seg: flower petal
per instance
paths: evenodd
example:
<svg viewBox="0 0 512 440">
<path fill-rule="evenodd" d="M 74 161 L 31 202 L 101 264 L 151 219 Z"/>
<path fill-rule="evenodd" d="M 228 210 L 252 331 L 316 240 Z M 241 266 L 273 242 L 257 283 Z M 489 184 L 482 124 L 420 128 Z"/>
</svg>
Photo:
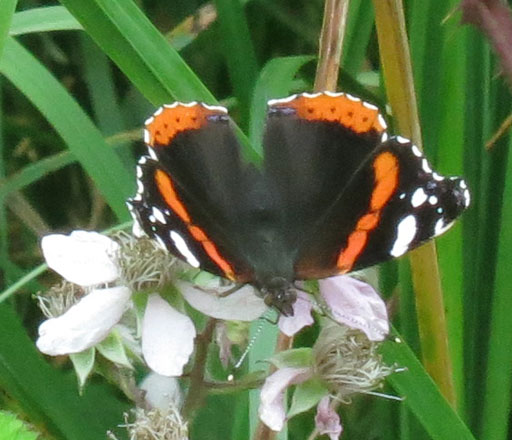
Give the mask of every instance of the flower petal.
<svg viewBox="0 0 512 440">
<path fill-rule="evenodd" d="M 260 404 L 258 412 L 261 421 L 273 431 L 280 431 L 283 427 L 285 419 L 284 396 L 285 389 L 290 385 L 302 382 L 311 377 L 312 372 L 310 368 L 282 368 L 267 377 L 262 387 L 260 395 Z"/>
<path fill-rule="evenodd" d="M 193 322 L 189 317 L 177 311 L 166 301 L 157 294 L 151 294 L 148 299 L 142 326 L 142 350 L 145 361 L 154 372 L 166 376 L 180 376 L 193 351 L 196 332 Z"/>
<path fill-rule="evenodd" d="M 384 302 L 371 285 L 358 280 L 351 277 L 342 275 L 324 279 L 319 281 L 320 292 L 330 309 L 333 317 L 337 322 L 344 324 L 352 328 L 358 329 L 364 332 L 371 341 L 380 341 L 384 339 L 389 332 L 389 325 L 386 307 Z"/>
<path fill-rule="evenodd" d="M 220 297 L 213 293 L 205 291 L 208 287 L 202 289 L 188 282 L 178 281 L 176 285 L 189 304 L 197 310 L 207 315 L 217 319 L 226 320 L 251 321 L 257 319 L 268 309 L 262 298 L 256 296 L 254 287 L 247 285 L 224 297 Z M 211 288 L 220 293 L 231 288 Z"/>
<path fill-rule="evenodd" d="M 91 286 L 110 282 L 116 280 L 121 274 L 115 258 L 119 248 L 117 243 L 108 237 L 95 232 L 81 231 L 74 231 L 69 235 L 54 234 L 43 237 L 41 244 L 42 250 L 48 266 L 54 270 L 67 280 L 82 286 Z"/>
<path fill-rule="evenodd" d="M 131 295 L 130 291 L 127 287 L 122 286 L 106 289 L 96 289 L 82 299 L 61 316 L 44 321 L 39 328 L 39 337 L 36 344 L 40 351 L 49 355 L 60 355 L 80 352 L 95 345 L 106 337 L 112 328 L 120 319 L 125 310 Z"/>
<path fill-rule="evenodd" d="M 328 435 L 330 438 L 330 440 L 337 440 L 339 439 L 343 429 L 341 424 L 339 415 L 331 408 L 330 404 L 330 400 L 329 396 L 325 396 L 318 404 L 317 409 L 317 413 L 315 417 L 316 428 L 320 435 Z"/>
<path fill-rule="evenodd" d="M 305 327 L 313 324 L 314 320 L 311 313 L 312 308 L 312 304 L 307 294 L 298 290 L 297 295 L 297 299 L 293 305 L 293 316 L 285 316 L 281 314 L 278 322 L 279 330 L 288 336 L 292 336 Z"/>
<path fill-rule="evenodd" d="M 149 373 L 144 379 L 140 385 L 140 388 L 145 391 L 145 399 L 153 408 L 157 408 L 163 411 L 167 411 L 171 406 L 178 408 L 182 405 L 182 395 L 178 380 L 174 377 L 163 376 L 156 373 Z"/>
</svg>

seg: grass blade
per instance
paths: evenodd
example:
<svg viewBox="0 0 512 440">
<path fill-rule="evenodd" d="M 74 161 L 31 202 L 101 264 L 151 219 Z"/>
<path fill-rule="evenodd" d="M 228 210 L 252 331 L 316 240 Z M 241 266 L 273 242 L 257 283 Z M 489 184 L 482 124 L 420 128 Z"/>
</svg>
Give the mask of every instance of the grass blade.
<svg viewBox="0 0 512 440">
<path fill-rule="evenodd" d="M 2 55 L 5 42 L 8 35 L 12 20 L 15 9 L 17 4 L 17 0 L 0 0 L 0 58 Z"/>
<path fill-rule="evenodd" d="M 178 54 L 131 0 L 120 2 L 113 2 L 109 0 L 93 0 L 86 2 L 79 0 L 60 0 L 85 28 L 87 32 L 100 47 L 119 67 L 150 102 L 157 106 L 176 100 L 185 101 L 201 100 L 211 104 L 216 103 L 215 98 Z M 250 160 L 259 161 L 260 157 L 255 152 L 241 131 L 236 132 L 242 142 L 244 155 Z"/>
<path fill-rule="evenodd" d="M 35 8 L 29 10 L 18 12 L 14 15 L 9 32 L 9 35 L 13 36 L 32 33 L 61 30 L 78 30 L 83 29 L 79 22 L 62 6 L 51 6 L 47 7 Z"/>
<path fill-rule="evenodd" d="M 220 28 L 219 38 L 222 44 L 234 93 L 238 100 L 241 115 L 242 127 L 249 119 L 249 110 L 254 86 L 258 72 L 258 68 L 254 49 L 242 6 L 241 0 L 215 0 Z"/>
<path fill-rule="evenodd" d="M 122 164 L 111 147 L 106 144 L 102 136 L 87 116 L 58 81 L 25 49 L 9 36 L 6 44 L 4 56 L 0 63 L 0 71 L 33 102 L 59 133 L 87 172 L 91 177 L 119 219 L 127 219 L 129 215 L 125 205 L 126 198 L 132 194 L 134 187 L 134 180 L 131 174 Z"/>
<path fill-rule="evenodd" d="M 399 394 L 405 398 L 404 403 L 409 407 L 433 440 L 475 440 L 470 431 L 440 392 L 438 388 L 408 346 L 403 342 L 397 343 L 395 339 L 401 337 L 395 333 L 390 340 L 384 343 L 381 350 L 385 362 L 406 368 L 406 371 L 395 373 L 388 377 L 388 381 Z"/>
</svg>

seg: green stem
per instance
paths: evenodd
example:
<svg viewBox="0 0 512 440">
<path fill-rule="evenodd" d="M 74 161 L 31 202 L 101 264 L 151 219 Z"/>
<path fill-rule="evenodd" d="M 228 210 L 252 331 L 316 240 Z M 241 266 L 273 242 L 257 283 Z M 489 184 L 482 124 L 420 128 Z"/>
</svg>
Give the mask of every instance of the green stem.
<svg viewBox="0 0 512 440">
<path fill-rule="evenodd" d="M 423 363 L 426 369 L 437 384 L 445 398 L 455 407 L 456 401 L 451 360 L 449 353 L 446 320 L 435 243 L 431 242 L 410 253 L 413 282 L 416 295 L 416 304 Z M 382 66 L 388 96 L 400 133 L 410 138 L 421 148 L 421 135 L 413 81 L 409 50 L 407 40 L 403 7 L 401 0 L 373 0 L 376 16 L 376 22 Z"/>
</svg>

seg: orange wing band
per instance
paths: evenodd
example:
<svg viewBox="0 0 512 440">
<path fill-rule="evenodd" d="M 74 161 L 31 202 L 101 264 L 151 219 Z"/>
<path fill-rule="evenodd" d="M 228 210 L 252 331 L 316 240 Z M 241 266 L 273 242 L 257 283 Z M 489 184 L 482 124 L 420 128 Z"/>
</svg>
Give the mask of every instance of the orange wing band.
<svg viewBox="0 0 512 440">
<path fill-rule="evenodd" d="M 171 143 L 178 133 L 189 130 L 195 130 L 200 128 L 206 124 L 208 116 L 226 114 L 220 107 L 214 108 L 208 108 L 201 104 L 190 105 L 176 104 L 173 106 L 163 106 L 150 118 L 146 122 L 146 142 L 150 147 L 167 146 Z"/>
<path fill-rule="evenodd" d="M 337 262 L 337 266 L 341 273 L 348 273 L 352 268 L 356 260 L 363 251 L 368 241 L 370 233 L 377 227 L 381 216 L 381 211 L 397 189 L 399 177 L 398 160 L 391 152 L 384 152 L 377 156 L 373 164 L 376 185 L 372 193 L 370 201 L 370 210 L 358 220 L 355 230 L 348 236 L 347 245 L 340 253 Z"/>
<path fill-rule="evenodd" d="M 159 191 L 167 204 L 172 210 L 185 224 L 193 238 L 201 244 L 206 253 L 224 273 L 225 277 L 233 281 L 235 280 L 234 270 L 227 260 L 221 256 L 213 242 L 208 237 L 203 229 L 198 226 L 193 224 L 190 216 L 184 205 L 178 197 L 171 178 L 168 174 L 161 170 L 157 170 L 155 174 L 155 180 Z"/>
<path fill-rule="evenodd" d="M 357 98 L 350 98 L 346 95 L 335 96 L 321 95 L 314 97 L 310 97 L 299 95 L 297 98 L 289 102 L 277 103 L 273 106 L 292 108 L 296 110 L 298 116 L 303 119 L 312 120 L 335 122 L 339 123 L 351 129 L 357 133 L 365 133 L 373 129 L 379 133 L 384 132 L 386 128 L 382 123 L 382 118 L 379 118 L 379 112 L 377 108 L 364 103 Z"/>
</svg>

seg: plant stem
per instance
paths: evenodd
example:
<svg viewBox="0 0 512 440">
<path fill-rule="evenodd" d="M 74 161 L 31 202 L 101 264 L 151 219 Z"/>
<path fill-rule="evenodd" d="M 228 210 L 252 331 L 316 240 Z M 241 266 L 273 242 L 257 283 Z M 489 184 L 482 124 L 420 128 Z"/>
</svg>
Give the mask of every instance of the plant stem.
<svg viewBox="0 0 512 440">
<path fill-rule="evenodd" d="M 194 411 L 201 406 L 207 393 L 207 390 L 204 384 L 204 376 L 209 345 L 212 339 L 217 319 L 210 318 L 207 323 L 203 332 L 196 337 L 195 346 L 196 344 L 196 354 L 193 367 L 189 375 L 190 379 L 190 384 L 188 393 L 183 408 L 183 416 L 189 421 L 193 416 Z"/>
<path fill-rule="evenodd" d="M 435 243 L 431 242 L 410 253 L 413 283 L 416 296 L 416 304 L 423 364 L 451 405 L 455 407 L 456 401 L 451 360 L 449 353 L 446 320 Z M 400 133 L 408 137 L 421 148 L 421 134 L 416 102 L 403 8 L 401 0 L 373 0 L 376 16 L 376 22 L 382 66 L 388 96 Z"/>
</svg>

